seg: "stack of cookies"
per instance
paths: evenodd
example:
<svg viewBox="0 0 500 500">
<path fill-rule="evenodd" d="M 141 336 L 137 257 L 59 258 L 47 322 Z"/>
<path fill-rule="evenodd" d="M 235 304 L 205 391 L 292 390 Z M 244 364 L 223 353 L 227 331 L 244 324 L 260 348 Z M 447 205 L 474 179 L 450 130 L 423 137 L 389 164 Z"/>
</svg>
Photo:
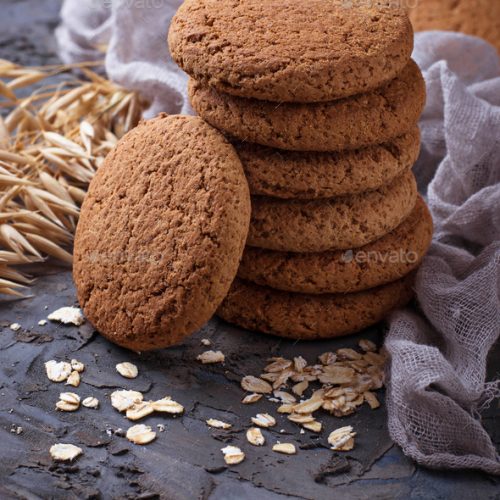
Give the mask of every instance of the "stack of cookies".
<svg viewBox="0 0 500 500">
<path fill-rule="evenodd" d="M 417 65 L 410 58 L 414 37 L 406 11 L 384 2 L 313 0 L 186 0 L 174 18 L 169 33 L 170 50 L 175 61 L 190 75 L 189 93 L 192 106 L 203 119 L 230 138 L 243 164 L 252 196 L 252 214 L 247 244 L 235 283 L 217 313 L 226 320 L 246 328 L 292 338 L 328 338 L 358 331 L 381 320 L 391 310 L 411 300 L 414 273 L 430 244 L 433 222 L 423 200 L 419 196 L 411 169 L 419 154 L 420 140 L 417 123 L 425 101 L 425 85 Z"/>
</svg>

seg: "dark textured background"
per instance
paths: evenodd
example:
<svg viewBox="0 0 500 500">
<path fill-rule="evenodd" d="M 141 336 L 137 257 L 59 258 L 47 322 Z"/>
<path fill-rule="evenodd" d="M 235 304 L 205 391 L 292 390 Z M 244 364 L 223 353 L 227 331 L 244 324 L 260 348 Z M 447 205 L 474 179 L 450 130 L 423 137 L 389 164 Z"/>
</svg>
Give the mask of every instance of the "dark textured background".
<svg viewBox="0 0 500 500">
<path fill-rule="evenodd" d="M 404 457 L 387 435 L 385 408 L 374 411 L 364 407 L 355 415 L 340 420 L 324 415 L 321 419 L 326 427 L 320 438 L 309 432 L 300 436 L 297 426 L 280 415 L 275 430 L 266 430 L 267 445 L 258 449 L 246 443 L 243 430 L 248 427 L 249 419 L 258 412 L 268 411 L 276 415 L 276 405 L 264 400 L 249 406 L 239 404 L 243 394 L 238 382 L 244 374 L 259 374 L 268 356 L 276 354 L 287 356 L 302 355 L 311 362 L 321 352 L 355 344 L 360 336 L 337 341 L 310 343 L 292 343 L 239 330 L 215 320 L 182 346 L 140 356 L 115 347 L 96 335 L 87 323 L 79 328 L 50 324 L 41 328 L 36 323 L 58 307 L 76 304 L 69 270 L 48 266 L 36 270 L 44 274 L 33 287 L 34 298 L 22 301 L 0 302 L 0 498 L 63 498 L 276 499 L 285 497 L 315 499 L 343 498 L 364 499 L 372 498 L 423 499 L 500 498 L 498 479 L 474 472 L 437 472 L 420 468 Z M 24 64 L 53 63 L 57 61 L 52 33 L 56 25 L 60 2 L 56 0 L 0 0 L 0 57 Z M 159 398 L 168 394 L 186 407 L 186 415 L 177 419 L 152 416 L 143 421 L 149 425 L 164 424 L 166 428 L 151 445 L 143 447 L 135 446 L 122 437 L 105 432 L 132 425 L 110 406 L 109 393 L 120 387 L 133 388 L 145 392 L 147 398 Z M 45 377 L 43 363 L 51 359 L 70 359 L 75 357 L 87 364 L 80 387 L 74 391 L 83 396 L 94 395 L 102 402 L 99 411 L 83 408 L 75 413 L 56 413 L 53 406 L 66 386 L 49 382 Z M 325 448 L 326 437 L 333 428 L 351 424 L 358 433 L 355 449 L 350 453 L 336 454 Z M 74 464 L 62 465 L 52 463 L 47 449 L 56 442 L 70 442 L 81 446 L 85 453 Z M 199 342 L 204 336 L 211 339 L 215 349 L 221 349 L 226 355 L 226 365 L 201 366 L 194 358 L 205 349 Z M 220 448 L 228 442 L 240 445 L 248 455 L 244 463 L 225 469 Z M 127 382 L 114 371 L 114 364 L 125 359 L 138 364 L 140 377 Z M 284 456 L 271 452 L 271 444 L 279 438 L 297 443 L 301 448 L 296 456 Z M 496 443 L 500 442 L 498 409 L 496 405 L 484 415 L 484 422 Z M 208 429 L 204 422 L 208 418 L 219 418 L 235 425 L 231 432 Z M 361 335 L 381 342 L 382 326 Z M 16 321 L 24 327 L 15 334 L 7 326 Z M 21 435 L 9 432 L 14 425 L 24 427 Z M 494 374 L 499 357 L 495 355 Z"/>
</svg>

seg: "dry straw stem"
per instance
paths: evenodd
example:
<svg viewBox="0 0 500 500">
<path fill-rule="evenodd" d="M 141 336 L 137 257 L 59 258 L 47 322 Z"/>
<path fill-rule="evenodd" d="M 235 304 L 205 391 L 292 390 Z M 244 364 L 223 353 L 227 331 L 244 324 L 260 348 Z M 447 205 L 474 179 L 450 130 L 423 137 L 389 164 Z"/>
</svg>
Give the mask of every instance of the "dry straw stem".
<svg viewBox="0 0 500 500">
<path fill-rule="evenodd" d="M 48 256 L 69 264 L 72 260 L 70 250 L 74 232 L 87 187 L 105 157 L 123 135 L 137 125 L 145 106 L 136 93 L 125 90 L 90 69 L 103 63 L 90 63 L 36 67 L 25 67 L 0 59 L 0 119 L 0 294 L 22 296 L 22 289 L 31 282 L 13 266 L 43 262 Z M 37 88 L 27 97 L 18 97 L 16 91 L 36 84 Z M 56 75 L 64 75 L 63 82 L 53 83 L 50 79 Z"/>
</svg>

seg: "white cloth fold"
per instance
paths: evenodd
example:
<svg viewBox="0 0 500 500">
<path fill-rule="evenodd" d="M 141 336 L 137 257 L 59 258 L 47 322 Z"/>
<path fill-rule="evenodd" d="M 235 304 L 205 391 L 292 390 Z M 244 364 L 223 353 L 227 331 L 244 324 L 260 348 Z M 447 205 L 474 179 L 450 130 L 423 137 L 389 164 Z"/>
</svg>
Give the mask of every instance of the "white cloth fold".
<svg viewBox="0 0 500 500">
<path fill-rule="evenodd" d="M 485 384 L 487 355 L 500 333 L 500 64 L 496 50 L 480 39 L 452 33 L 428 32 L 416 35 L 414 57 L 424 73 L 428 95 L 427 104 L 421 120 L 423 151 L 415 170 L 420 189 L 426 190 L 436 229 L 433 245 L 418 274 L 416 288 L 422 315 L 406 309 L 392 314 L 386 346 L 391 356 L 387 403 L 391 436 L 411 458 L 424 465 L 441 468 L 475 468 L 500 475 L 500 461 L 492 441 L 482 427 L 478 415 L 479 408 L 498 394 L 498 382 Z M 65 0 L 62 11 L 62 23 L 57 32 L 61 58 L 66 62 L 100 59 L 103 55 L 95 48 L 107 44 L 106 69 L 109 78 L 126 87 L 140 92 L 152 105 L 145 116 L 153 116 L 159 112 L 190 113 L 186 92 L 187 78 L 169 57 L 166 38 L 169 22 L 181 0 L 158 0 L 143 2 L 126 0 L 100 1 Z"/>
</svg>

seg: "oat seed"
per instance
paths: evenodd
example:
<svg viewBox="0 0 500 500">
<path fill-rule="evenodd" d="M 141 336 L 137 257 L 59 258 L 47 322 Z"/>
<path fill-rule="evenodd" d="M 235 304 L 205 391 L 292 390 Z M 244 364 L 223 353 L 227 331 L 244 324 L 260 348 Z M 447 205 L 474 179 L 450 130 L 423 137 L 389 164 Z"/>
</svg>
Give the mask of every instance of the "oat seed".
<svg viewBox="0 0 500 500">
<path fill-rule="evenodd" d="M 205 346 L 211 346 L 211 341 L 209 339 L 203 338 L 205 339 L 201 339 L 201 344 Z"/>
<path fill-rule="evenodd" d="M 377 346 L 371 341 L 367 339 L 361 339 L 358 344 L 361 349 L 366 352 L 374 352 L 377 350 Z"/>
<path fill-rule="evenodd" d="M 220 351 L 216 351 L 210 350 L 198 355 L 196 359 L 202 363 L 203 364 L 208 364 L 223 363 L 225 360 L 225 355 Z"/>
<path fill-rule="evenodd" d="M 126 418 L 132 421 L 136 421 L 141 419 L 151 414 L 155 411 L 151 403 L 152 402 L 142 402 L 134 404 L 131 408 L 126 410 Z"/>
<path fill-rule="evenodd" d="M 53 459 L 57 461 L 72 461 L 84 452 L 82 449 L 74 445 L 70 444 L 63 444 L 59 443 L 51 446 L 50 450 L 50 454 Z"/>
<path fill-rule="evenodd" d="M 47 324 L 47 320 L 43 319 L 39 321 L 38 322 L 38 326 L 46 326 Z"/>
<path fill-rule="evenodd" d="M 335 430 L 336 431 L 331 432 L 328 438 L 328 442 L 331 446 L 331 449 L 335 451 L 349 451 L 353 449 L 354 445 L 354 438 L 357 434 L 353 430 L 353 426 L 346 426 Z"/>
<path fill-rule="evenodd" d="M 78 387 L 80 384 L 80 376 L 79 372 L 75 370 L 76 371 L 72 371 L 68 378 L 67 377 L 66 385 L 70 385 L 74 387 Z"/>
<path fill-rule="evenodd" d="M 291 404 L 296 402 L 296 398 L 290 394 L 284 391 L 274 391 L 273 395 L 277 398 L 277 402 L 281 402 L 285 404 Z"/>
<path fill-rule="evenodd" d="M 305 380 L 296 384 L 292 387 L 292 392 L 293 392 L 300 397 L 307 389 L 309 385 L 309 382 Z"/>
<path fill-rule="evenodd" d="M 314 422 L 307 422 L 302 424 L 302 426 L 306 429 L 316 433 L 320 433 L 322 429 L 322 425 L 321 423 L 317 421 L 312 421 Z"/>
<path fill-rule="evenodd" d="M 241 402 L 244 404 L 250 404 L 254 403 L 258 401 L 262 398 L 262 394 L 253 393 L 244 397 Z"/>
<path fill-rule="evenodd" d="M 214 428 L 228 430 L 226 429 L 231 429 L 232 425 L 216 419 L 210 419 L 206 420 L 207 425 Z"/>
<path fill-rule="evenodd" d="M 78 372 L 80 373 L 84 371 L 85 367 L 85 365 L 81 362 L 75 359 L 72 359 L 71 362 L 71 366 L 73 370 Z"/>
<path fill-rule="evenodd" d="M 143 424 L 138 424 L 129 428 L 126 433 L 126 436 L 128 440 L 135 444 L 142 445 L 147 444 L 153 441 L 156 437 L 156 432 L 153 431 L 151 427 Z"/>
<path fill-rule="evenodd" d="M 127 390 L 119 390 L 111 393 L 111 403 L 114 408 L 121 412 L 125 411 L 130 408 L 135 404 L 143 401 L 143 394 L 137 391 Z"/>
<path fill-rule="evenodd" d="M 45 367 L 47 376 L 51 381 L 56 382 L 61 382 L 67 380 L 71 373 L 71 365 L 66 362 L 59 362 L 52 360 L 45 363 Z"/>
<path fill-rule="evenodd" d="M 377 408 L 380 407 L 380 403 L 377 397 L 373 392 L 368 391 L 363 394 L 364 399 L 368 404 L 372 410 Z"/>
<path fill-rule="evenodd" d="M 272 450 L 279 453 L 291 455 L 296 454 L 296 446 L 290 443 L 276 443 L 272 448 Z"/>
<path fill-rule="evenodd" d="M 174 415 L 182 414 L 184 411 L 184 407 L 180 404 L 175 401 L 171 400 L 168 396 L 164 398 L 156 401 L 151 402 L 153 409 L 157 412 L 166 413 Z"/>
<path fill-rule="evenodd" d="M 292 361 L 286 359 L 281 357 L 277 357 L 279 358 L 271 358 L 271 363 L 267 365 L 264 369 L 265 372 L 272 373 L 281 372 L 286 369 L 292 366 Z"/>
<path fill-rule="evenodd" d="M 221 450 L 224 455 L 224 459 L 227 465 L 235 465 L 241 463 L 245 459 L 245 455 L 240 448 L 233 446 L 229 445 L 221 449 Z"/>
<path fill-rule="evenodd" d="M 246 436 L 248 442 L 255 446 L 263 446 L 265 443 L 265 439 L 260 429 L 255 427 L 254 427 L 247 429 Z"/>
<path fill-rule="evenodd" d="M 133 364 L 129 362 L 123 362 L 116 365 L 116 369 L 120 375 L 124 377 L 129 379 L 133 379 L 137 377 L 138 375 L 138 371 L 137 367 Z"/>
<path fill-rule="evenodd" d="M 10 329 L 15 332 L 17 332 L 22 328 L 20 324 L 18 323 L 13 323 L 10 325 Z"/>
<path fill-rule="evenodd" d="M 97 409 L 99 406 L 99 402 L 97 398 L 93 397 L 88 397 L 83 400 L 82 405 L 85 407 L 93 409 Z"/>
<path fill-rule="evenodd" d="M 241 387 L 245 390 L 249 392 L 263 394 L 267 394 L 272 393 L 273 389 L 269 383 L 259 378 L 252 376 L 245 376 L 241 382 Z"/>
<path fill-rule="evenodd" d="M 287 418 L 292 422 L 301 424 L 310 423 L 315 421 L 315 418 L 310 414 L 301 414 L 291 413 Z"/>
<path fill-rule="evenodd" d="M 267 428 L 276 425 L 276 420 L 270 415 L 266 413 L 262 413 L 264 414 L 257 414 L 256 416 L 251 418 L 252 422 L 257 426 Z"/>
<path fill-rule="evenodd" d="M 85 320 L 83 315 L 81 309 L 74 307 L 63 307 L 48 315 L 48 320 L 58 322 L 65 324 L 72 324 L 76 326 L 79 326 L 83 324 Z"/>
</svg>

